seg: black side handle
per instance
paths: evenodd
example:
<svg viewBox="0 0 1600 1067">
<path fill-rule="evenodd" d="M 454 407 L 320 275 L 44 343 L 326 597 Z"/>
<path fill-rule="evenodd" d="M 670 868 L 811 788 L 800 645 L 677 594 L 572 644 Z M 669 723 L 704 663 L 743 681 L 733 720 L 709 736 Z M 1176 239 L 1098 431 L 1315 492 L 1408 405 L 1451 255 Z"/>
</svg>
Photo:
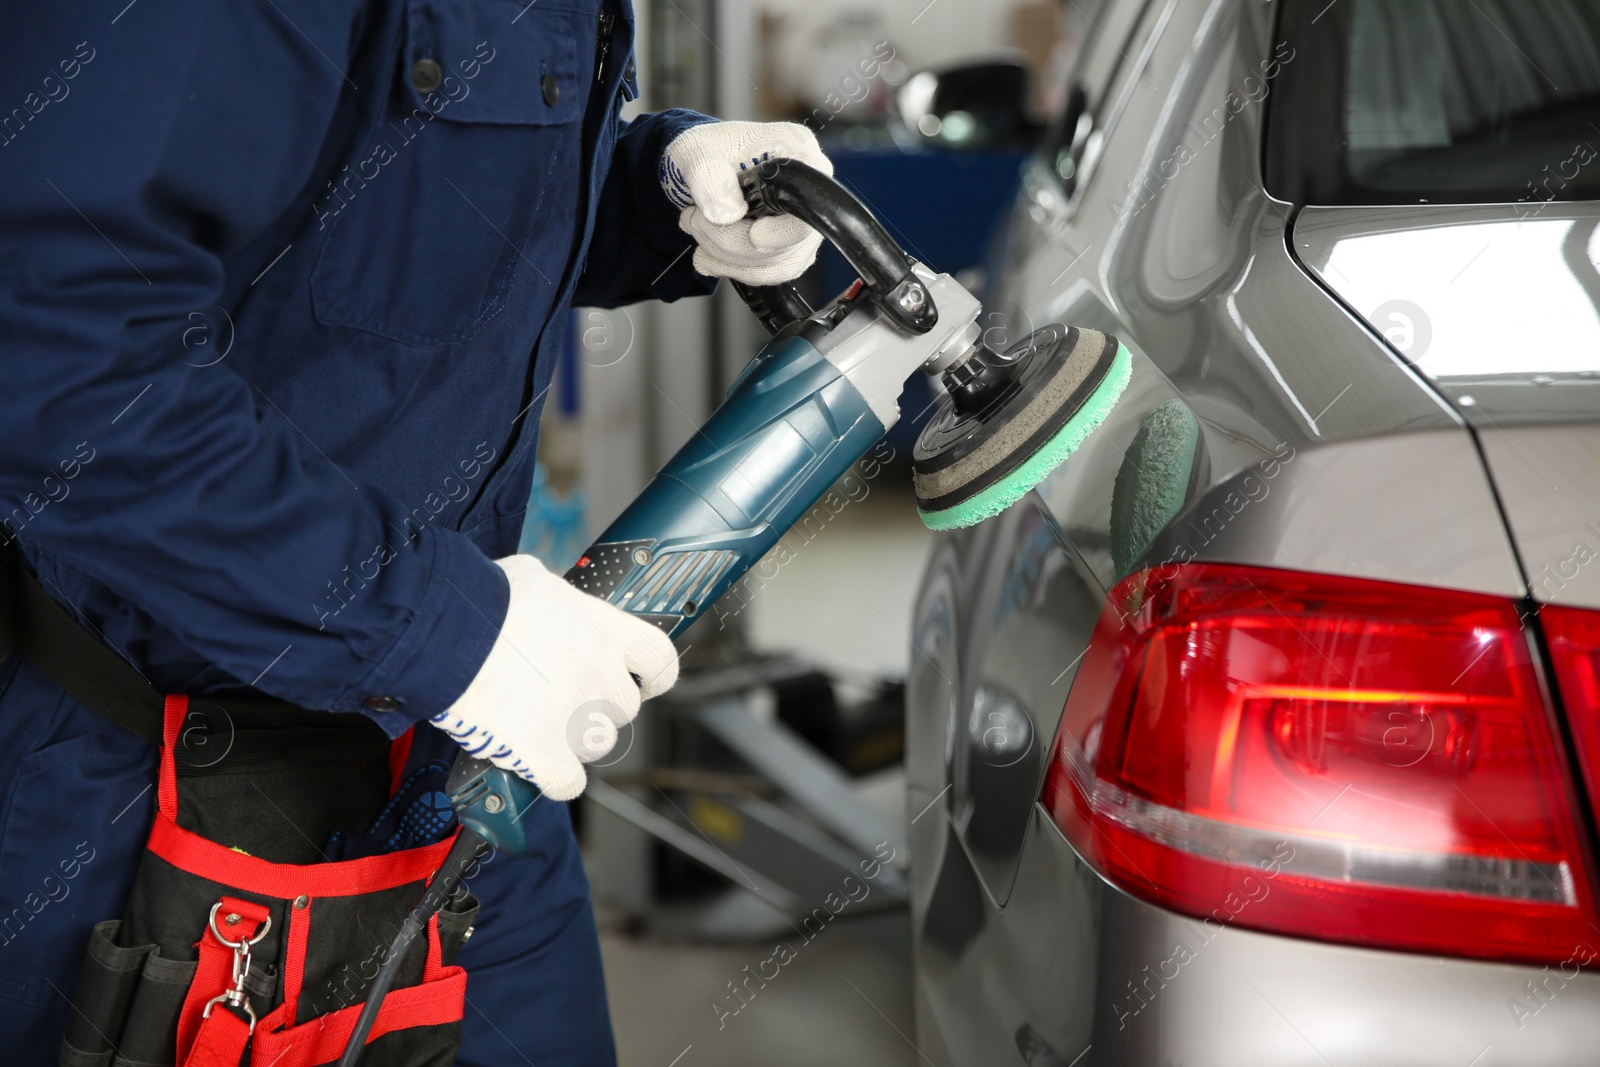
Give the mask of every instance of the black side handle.
<svg viewBox="0 0 1600 1067">
<path fill-rule="evenodd" d="M 782 283 L 770 286 L 753 286 L 735 281 L 732 286 L 770 334 L 777 334 L 791 323 L 809 317 L 814 311 L 804 300 L 793 283 Z"/>
<path fill-rule="evenodd" d="M 938 321 L 937 309 L 926 286 L 912 272 L 912 261 L 865 206 L 831 176 L 792 158 L 775 158 L 743 171 L 739 180 L 754 214 L 789 214 L 811 225 L 835 246 L 861 278 L 867 295 L 891 318 L 911 333 L 927 333 Z M 811 314 L 792 284 L 766 287 L 737 286 L 739 293 L 770 330 L 779 317 L 785 317 L 778 327 Z"/>
</svg>

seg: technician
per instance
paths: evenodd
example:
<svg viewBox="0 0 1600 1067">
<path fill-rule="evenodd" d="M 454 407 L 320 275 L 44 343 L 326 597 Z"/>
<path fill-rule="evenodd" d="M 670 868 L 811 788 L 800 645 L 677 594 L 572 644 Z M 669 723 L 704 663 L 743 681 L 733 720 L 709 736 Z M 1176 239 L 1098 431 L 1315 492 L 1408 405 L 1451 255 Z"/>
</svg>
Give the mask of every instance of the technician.
<svg viewBox="0 0 1600 1067">
<path fill-rule="evenodd" d="M 249 689 L 309 710 L 364 714 L 384 729 L 408 768 L 450 759 L 454 740 L 528 776 L 553 800 L 570 800 L 644 698 L 671 687 L 678 671 L 671 642 L 647 625 L 578 592 L 515 550 L 530 486 L 539 416 L 573 304 L 607 307 L 707 293 L 721 276 L 762 284 L 795 278 L 812 261 L 820 238 L 792 217 L 746 220 L 737 171 L 763 156 L 794 156 L 830 170 L 809 131 L 795 125 L 718 122 L 684 110 L 620 119 L 637 90 L 629 0 L 132 0 L 13 6 L 0 55 L 0 541 L 54 599 L 163 693 L 224 694 Z M 8 1063 L 54 1063 L 92 926 L 123 912 L 156 810 L 157 751 L 66 694 L 26 658 L 0 664 L 0 1043 Z M 608 1065 L 614 1054 L 589 893 L 564 804 L 540 803 L 528 818 L 531 854 L 493 860 L 471 884 L 483 907 L 459 961 L 469 974 L 460 1064 Z M 270 793 L 261 789 L 258 819 L 274 818 Z"/>
</svg>

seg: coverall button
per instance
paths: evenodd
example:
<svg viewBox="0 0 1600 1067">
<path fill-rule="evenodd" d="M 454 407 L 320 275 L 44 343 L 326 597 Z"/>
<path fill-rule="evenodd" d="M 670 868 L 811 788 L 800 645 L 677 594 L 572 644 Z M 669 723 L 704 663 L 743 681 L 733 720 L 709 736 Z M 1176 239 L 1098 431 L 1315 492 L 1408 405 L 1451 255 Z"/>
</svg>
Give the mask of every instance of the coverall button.
<svg viewBox="0 0 1600 1067">
<path fill-rule="evenodd" d="M 631 56 L 624 71 L 624 79 L 629 82 L 635 81 L 637 75 L 636 64 L 634 59 Z"/>
<path fill-rule="evenodd" d="M 385 695 L 374 695 L 366 698 L 363 702 L 363 706 L 371 711 L 379 713 L 388 713 L 398 711 L 402 704 L 402 700 L 393 696 Z"/>
<path fill-rule="evenodd" d="M 439 63 L 431 58 L 423 58 L 416 61 L 410 69 L 410 80 L 412 85 L 418 92 L 429 93 L 438 89 L 442 83 L 443 77 L 443 72 Z"/>
<path fill-rule="evenodd" d="M 546 104 L 553 107 L 558 103 L 560 96 L 560 86 L 555 76 L 551 74 L 545 74 L 541 79 L 540 85 L 543 99 Z"/>
</svg>

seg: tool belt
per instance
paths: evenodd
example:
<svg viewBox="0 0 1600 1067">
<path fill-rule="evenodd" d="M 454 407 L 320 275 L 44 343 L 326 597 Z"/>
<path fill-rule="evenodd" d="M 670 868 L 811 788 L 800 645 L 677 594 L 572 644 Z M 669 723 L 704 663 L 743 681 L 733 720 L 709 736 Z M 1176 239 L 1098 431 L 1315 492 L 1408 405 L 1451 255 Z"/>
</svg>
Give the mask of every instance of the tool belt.
<svg viewBox="0 0 1600 1067">
<path fill-rule="evenodd" d="M 391 819 L 408 798 L 433 798 L 428 767 L 397 788 L 410 736 L 393 743 L 365 716 L 313 711 L 253 694 L 239 698 L 163 695 L 44 592 L 13 548 L 0 550 L 0 663 L 18 652 L 62 689 L 108 720 L 161 747 L 156 815 L 124 916 L 94 926 L 59 1054 L 60 1067 L 240 1067 L 312 1067 L 337 1061 L 395 934 L 449 851 L 455 833 L 434 844 L 362 855 L 343 834 Z M 467 974 L 453 963 L 477 910 L 476 902 L 464 891 L 451 899 L 407 951 L 394 989 L 385 997 L 361 1062 L 368 1067 L 449 1067 L 458 1049 Z M 355 858 L 326 859 L 330 840 Z"/>
</svg>

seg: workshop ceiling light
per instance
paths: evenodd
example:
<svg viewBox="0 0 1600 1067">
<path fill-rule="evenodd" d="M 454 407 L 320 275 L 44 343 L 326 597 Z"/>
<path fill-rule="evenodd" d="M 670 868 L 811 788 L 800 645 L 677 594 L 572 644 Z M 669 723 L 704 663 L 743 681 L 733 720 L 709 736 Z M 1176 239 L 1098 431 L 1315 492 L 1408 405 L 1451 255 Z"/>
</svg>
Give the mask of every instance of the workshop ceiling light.
<svg viewBox="0 0 1600 1067">
<path fill-rule="evenodd" d="M 1564 755 L 1518 612 L 1510 601 L 1474 594 L 1243 566 L 1171 565 L 1127 577 L 1108 597 L 1064 713 L 1042 799 L 1063 832 L 1089 863 L 1126 892 L 1189 915 L 1292 936 L 1451 955 L 1562 963 L 1583 943 L 1600 941 L 1591 894 L 1591 875 Z M 1600 695 L 1600 626 L 1592 618 L 1574 641 L 1588 658 L 1568 670 Z"/>
</svg>

